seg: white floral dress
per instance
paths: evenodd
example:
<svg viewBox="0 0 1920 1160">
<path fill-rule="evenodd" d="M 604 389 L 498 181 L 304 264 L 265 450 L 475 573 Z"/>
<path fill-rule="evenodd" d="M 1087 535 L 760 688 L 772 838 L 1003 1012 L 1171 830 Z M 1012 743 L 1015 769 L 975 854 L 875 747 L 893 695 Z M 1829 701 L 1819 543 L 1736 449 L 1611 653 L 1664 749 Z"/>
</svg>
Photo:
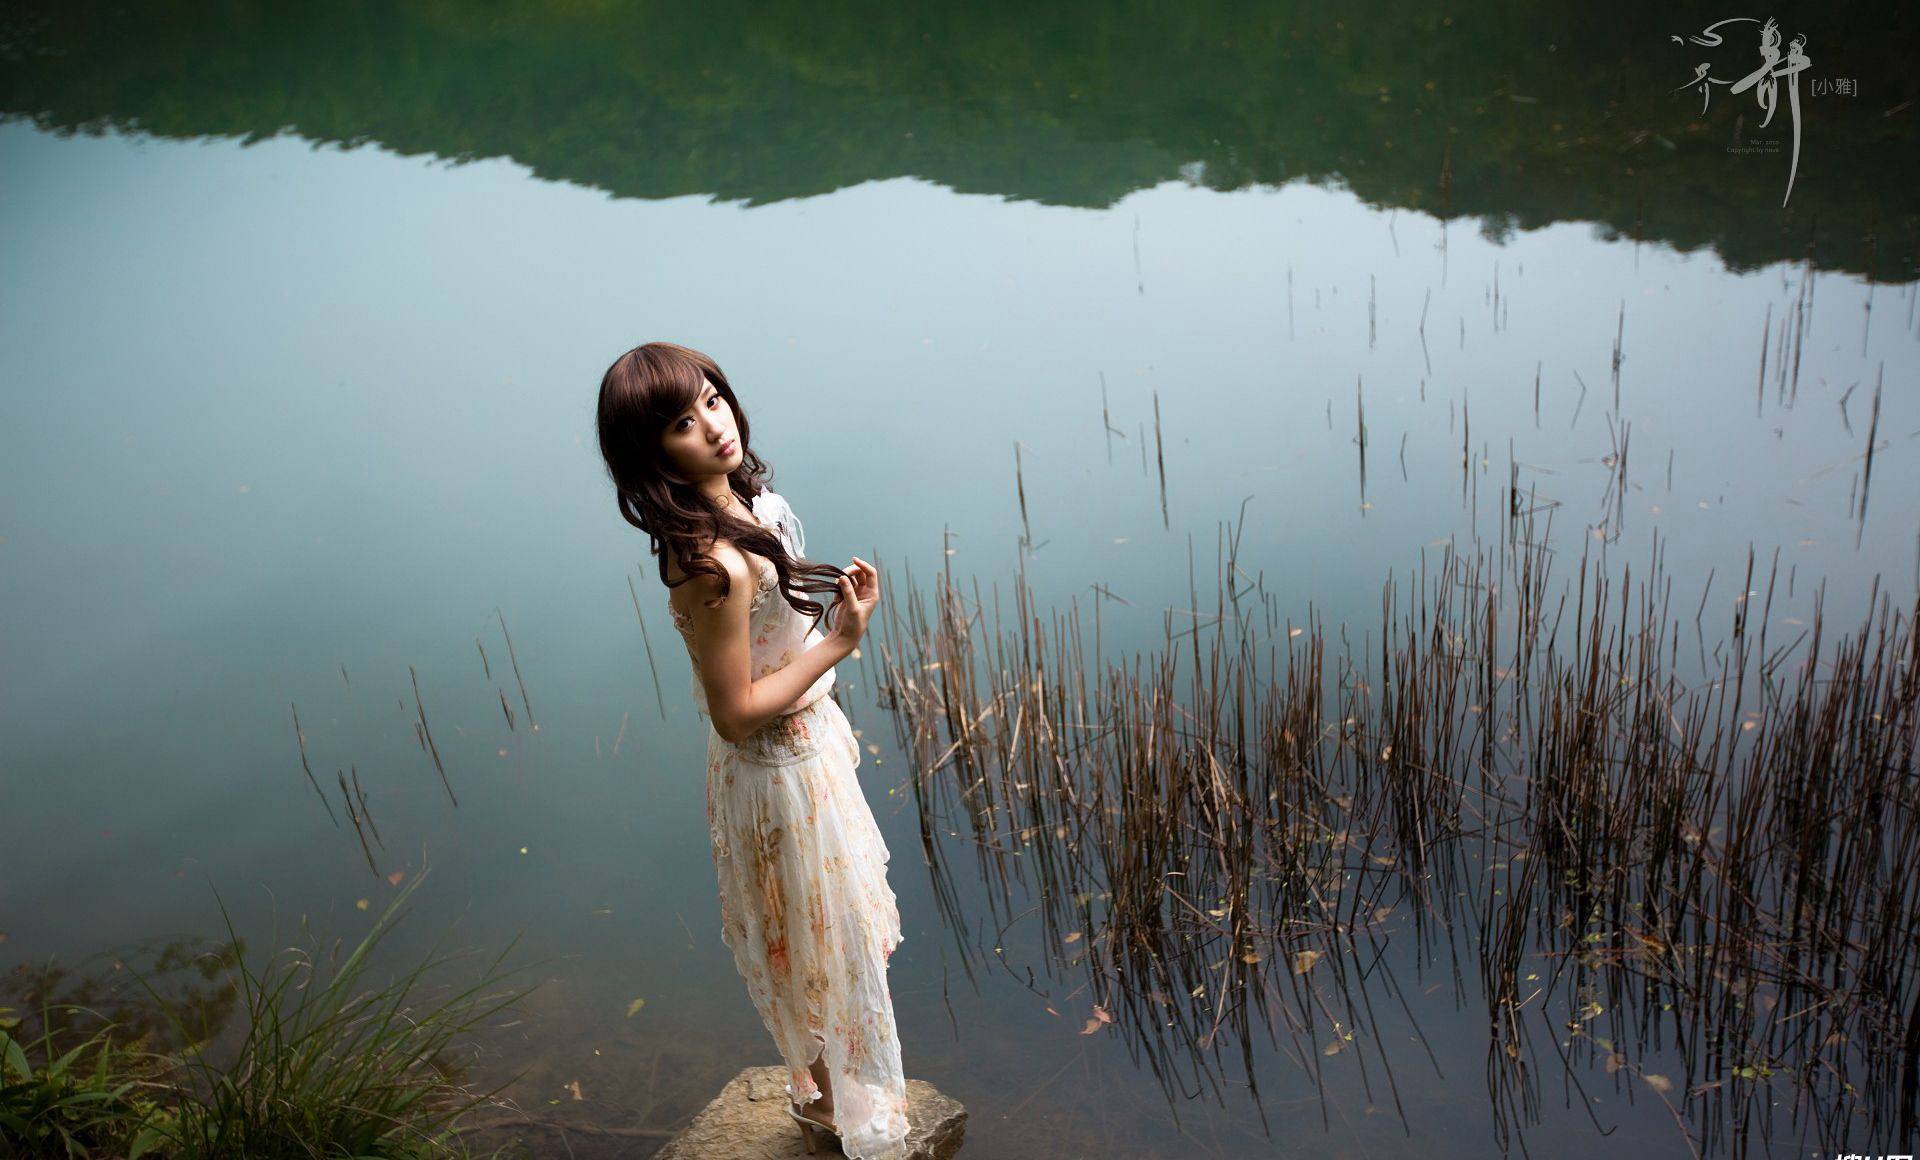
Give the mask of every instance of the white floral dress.
<svg viewBox="0 0 1920 1160">
<path fill-rule="evenodd" d="M 907 1108 L 904 1077 L 887 976 L 887 960 L 902 938 L 897 902 L 886 880 L 887 849 L 855 774 L 862 755 L 847 719 L 833 696 L 834 670 L 828 669 L 791 707 L 736 746 L 708 730 L 707 816 L 722 913 L 722 936 L 791 1075 L 787 1092 L 797 1103 L 821 1099 L 808 1065 L 824 1053 L 843 1153 L 854 1160 L 892 1160 L 906 1156 Z M 756 680 L 783 667 L 823 636 L 780 595 L 772 563 L 748 553 L 759 579 L 749 607 L 751 671 Z M 752 501 L 753 518 L 777 532 L 791 556 L 801 557 L 804 533 L 789 504 L 769 490 Z M 710 720 L 689 620 L 669 607 L 695 665 L 692 684 L 696 707 Z"/>
</svg>

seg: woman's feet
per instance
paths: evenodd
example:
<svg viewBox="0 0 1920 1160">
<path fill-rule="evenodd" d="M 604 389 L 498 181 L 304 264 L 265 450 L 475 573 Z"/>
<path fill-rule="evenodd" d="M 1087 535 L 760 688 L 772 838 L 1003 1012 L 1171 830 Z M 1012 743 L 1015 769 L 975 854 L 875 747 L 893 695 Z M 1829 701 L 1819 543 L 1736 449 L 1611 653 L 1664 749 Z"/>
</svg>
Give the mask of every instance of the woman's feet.
<svg viewBox="0 0 1920 1160">
<path fill-rule="evenodd" d="M 833 1118 L 833 1108 L 829 1100 L 820 1100 L 804 1105 L 793 1105 L 795 1112 L 801 1116 L 814 1122 L 826 1130 L 837 1133 L 837 1127 Z"/>
<path fill-rule="evenodd" d="M 831 1118 L 831 1107 L 820 1108 L 819 1104 L 825 1101 L 817 1101 L 804 1107 L 794 1104 L 789 1104 L 788 1113 L 801 1127 L 804 1143 L 809 1154 L 815 1153 L 816 1147 L 815 1132 L 820 1131 L 828 1132 L 837 1138 L 839 1133 Z"/>
</svg>

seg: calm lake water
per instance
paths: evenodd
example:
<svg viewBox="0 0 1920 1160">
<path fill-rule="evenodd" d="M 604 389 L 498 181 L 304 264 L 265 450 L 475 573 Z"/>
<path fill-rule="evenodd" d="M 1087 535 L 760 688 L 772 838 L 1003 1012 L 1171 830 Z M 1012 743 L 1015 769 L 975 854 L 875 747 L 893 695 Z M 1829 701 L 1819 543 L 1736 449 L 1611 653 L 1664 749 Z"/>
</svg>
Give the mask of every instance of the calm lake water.
<svg viewBox="0 0 1920 1160">
<path fill-rule="evenodd" d="M 404 963 L 444 937 L 491 954 L 516 935 L 545 983 L 491 1045 L 522 1106 L 567 1124 L 676 1129 L 743 1065 L 778 1061 L 723 945 L 703 819 L 704 728 L 645 540 L 618 518 L 591 433 L 598 375 L 625 348 L 662 337 L 707 350 L 728 372 L 818 560 L 878 559 L 895 598 L 942 567 L 1004 591 L 1022 567 L 1016 448 L 1033 544 L 1024 568 L 1044 608 L 1108 587 L 1107 653 L 1153 648 L 1245 503 L 1239 565 L 1296 612 L 1377 630 L 1382 582 L 1493 525 L 1511 466 L 1555 508 L 1555 542 L 1639 567 L 1658 532 L 1682 608 L 1717 569 L 1705 623 L 1724 633 L 1749 550 L 1793 580 L 1771 615 L 1857 624 L 1874 589 L 1907 608 L 1920 581 L 1920 328 L 1917 324 L 1914 80 L 1894 56 L 1914 17 L 1806 11 L 1816 80 L 1855 79 L 1855 94 L 1801 92 L 1802 151 L 1786 208 L 1790 133 L 1743 97 L 1674 93 L 1696 63 L 1651 5 L 1603 17 L 1403 8 L 1347 23 L 1288 9 L 1195 8 L 1178 27 L 1131 10 L 971 8 L 906 26 L 777 7 L 285 10 L 248 4 L 212 13 L 34 8 L 9 16 L 0 156 L 0 798 L 0 970 L 57 959 L 96 975 L 141 944 L 224 934 L 215 889 L 255 949 L 284 943 L 300 919 L 351 944 L 402 881 L 432 867 L 389 951 Z M 1090 1000 L 1048 973 L 1031 924 L 1001 931 L 980 876 L 954 876 L 967 926 L 940 917 L 901 754 L 864 664 L 841 667 L 841 700 L 871 746 L 860 776 L 889 844 L 906 935 L 890 971 L 907 1072 L 967 1104 L 969 1156 L 1103 1155 L 1482 1156 L 1494 1151 L 1485 1013 L 1444 958 L 1396 966 L 1413 1008 L 1382 1017 L 1396 1084 L 1330 1057 L 1323 1096 L 1286 1049 L 1255 1043 L 1256 1103 L 1236 1047 L 1219 1088 L 1184 1079 L 1174 1102 L 1118 1028 L 1082 1035 Z M 1540 1155 L 1688 1154 L 1664 1104 L 1580 1064 L 1577 1087 L 1551 1074 L 1523 1142 Z M 350 825 L 332 823 L 302 769 L 295 708 L 314 777 L 340 811 L 336 769 L 356 773 L 383 839 L 371 870 Z M 646 1154 L 652 1142 L 573 1136 L 574 1155 Z M 1630 475 L 1616 507 L 1608 458 L 1631 429 Z M 1751 48 L 1727 49 L 1714 75 L 1738 77 Z M 448 783 L 414 733 L 424 710 Z M 1870 490 L 1858 499 L 1877 392 Z M 1815 1152 L 1787 1130 L 1776 1153 Z"/>
</svg>

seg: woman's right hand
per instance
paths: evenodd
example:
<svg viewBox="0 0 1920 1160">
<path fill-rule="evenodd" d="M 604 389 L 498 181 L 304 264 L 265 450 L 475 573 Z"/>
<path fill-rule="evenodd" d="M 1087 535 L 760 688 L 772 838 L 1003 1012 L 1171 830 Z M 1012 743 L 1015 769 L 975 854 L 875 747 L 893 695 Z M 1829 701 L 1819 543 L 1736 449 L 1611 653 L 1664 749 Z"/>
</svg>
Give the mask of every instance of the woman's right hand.
<svg viewBox="0 0 1920 1160">
<path fill-rule="evenodd" d="M 879 575 L 876 566 L 852 556 L 853 565 L 839 581 L 840 600 L 836 606 L 838 610 L 832 636 L 850 650 L 858 645 L 866 632 L 871 614 L 880 597 Z"/>
</svg>

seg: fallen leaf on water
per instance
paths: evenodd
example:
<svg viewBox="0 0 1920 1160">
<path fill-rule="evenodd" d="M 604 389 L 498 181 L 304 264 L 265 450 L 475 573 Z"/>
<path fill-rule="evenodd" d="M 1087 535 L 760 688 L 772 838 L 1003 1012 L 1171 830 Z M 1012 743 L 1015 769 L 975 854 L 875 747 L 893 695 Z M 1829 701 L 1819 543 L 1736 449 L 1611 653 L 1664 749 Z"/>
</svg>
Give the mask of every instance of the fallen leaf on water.
<svg viewBox="0 0 1920 1160">
<path fill-rule="evenodd" d="M 1295 953 L 1293 957 L 1292 970 L 1295 975 L 1303 974 L 1310 970 L 1323 954 L 1319 950 L 1307 949 Z"/>
<path fill-rule="evenodd" d="M 1304 630 L 1301 628 L 1294 628 L 1289 630 L 1289 638 L 1297 637 L 1302 634 Z"/>
<path fill-rule="evenodd" d="M 405 878 L 406 874 L 404 870 L 398 870 L 388 875 L 386 879 L 391 886 L 398 886 Z"/>
<path fill-rule="evenodd" d="M 1083 1035 L 1091 1035 L 1098 1031 L 1103 1024 L 1098 1018 L 1088 1018 L 1080 1034 Z"/>
<path fill-rule="evenodd" d="M 568 1084 L 567 1088 L 571 1093 L 574 1100 L 584 1100 L 579 1081 L 577 1079 Z"/>
<path fill-rule="evenodd" d="M 1101 1005 L 1097 1004 L 1092 1007 L 1094 1017 L 1103 1023 L 1109 1023 L 1113 1022 L 1113 1016 Z"/>
<path fill-rule="evenodd" d="M 1078 931 L 1071 931 L 1063 939 L 1063 943 L 1072 943 L 1078 941 L 1082 936 L 1082 932 Z"/>
<path fill-rule="evenodd" d="M 1659 1074 L 1648 1074 L 1644 1076 L 1646 1084 L 1658 1092 L 1664 1093 L 1671 1090 L 1672 1084 L 1668 1078 Z"/>
<path fill-rule="evenodd" d="M 1243 962 L 1250 964 L 1255 964 L 1261 961 L 1261 955 L 1257 952 L 1250 951 L 1245 953 L 1241 956 Z"/>
<path fill-rule="evenodd" d="M 1333 1056 L 1344 1050 L 1346 1043 L 1342 1040 L 1336 1039 L 1325 1047 L 1322 1051 L 1323 1056 Z"/>
<path fill-rule="evenodd" d="M 356 901 L 356 908 L 362 910 L 368 909 L 369 905 L 369 900 L 365 898 L 361 898 Z"/>
<path fill-rule="evenodd" d="M 645 1005 L 645 998 L 636 998 L 630 1002 L 626 1012 L 628 1018 L 632 1017 Z"/>
</svg>

